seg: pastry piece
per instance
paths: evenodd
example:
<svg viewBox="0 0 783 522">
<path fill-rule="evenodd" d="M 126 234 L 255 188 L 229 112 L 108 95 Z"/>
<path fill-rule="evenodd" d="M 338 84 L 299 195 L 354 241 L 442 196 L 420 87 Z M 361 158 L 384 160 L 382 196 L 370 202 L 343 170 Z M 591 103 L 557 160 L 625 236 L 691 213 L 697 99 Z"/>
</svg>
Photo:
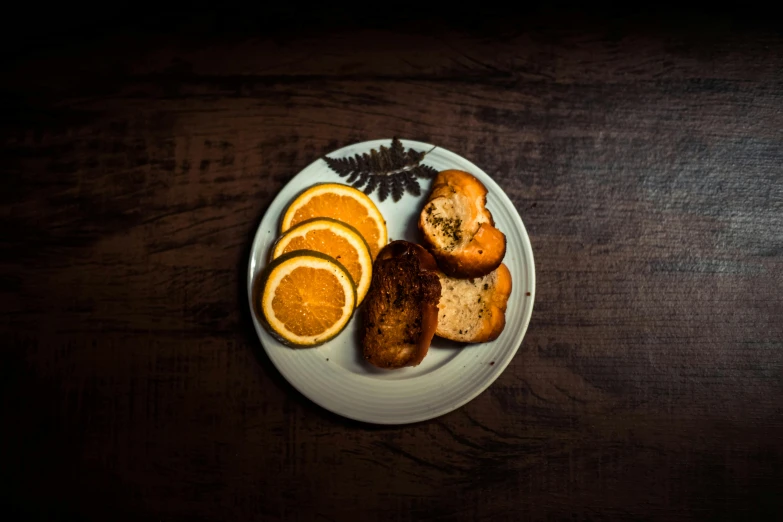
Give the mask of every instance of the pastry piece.
<svg viewBox="0 0 783 522">
<path fill-rule="evenodd" d="M 441 171 L 434 181 L 431 193 L 420 215 L 419 228 L 423 235 L 425 245 L 435 257 L 441 270 L 446 274 L 453 277 L 477 277 L 486 275 L 496 269 L 501 263 L 506 251 L 506 237 L 501 231 L 495 228 L 491 213 L 485 208 L 487 191 L 483 184 L 471 174 L 456 170 Z"/>
<path fill-rule="evenodd" d="M 507 267 L 502 263 L 497 269 L 482 277 L 470 279 L 453 278 L 440 273 L 441 294 L 436 335 L 451 340 L 469 343 L 480 343 L 496 339 L 504 329 L 506 307 L 512 288 L 512 279 Z"/>
<path fill-rule="evenodd" d="M 393 241 L 381 250 L 374 264 L 372 281 L 364 303 L 362 328 L 360 336 L 364 359 L 381 368 L 391 369 L 418 365 L 426 355 L 437 326 L 438 304 L 441 294 L 441 289 L 435 260 L 423 247 L 406 241 Z"/>
</svg>

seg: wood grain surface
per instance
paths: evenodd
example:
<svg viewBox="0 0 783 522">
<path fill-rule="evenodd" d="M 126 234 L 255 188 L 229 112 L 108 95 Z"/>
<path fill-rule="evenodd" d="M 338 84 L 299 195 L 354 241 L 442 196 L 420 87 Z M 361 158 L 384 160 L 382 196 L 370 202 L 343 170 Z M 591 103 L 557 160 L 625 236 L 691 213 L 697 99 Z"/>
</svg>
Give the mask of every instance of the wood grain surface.
<svg viewBox="0 0 783 522">
<path fill-rule="evenodd" d="M 387 25 L 280 22 L 278 29 L 239 22 L 236 32 L 196 16 L 171 29 L 139 24 L 36 40 L 5 49 L 1 87 L 2 193 L 0 279 L 2 326 L 1 502 L 12 518 L 51 520 L 615 520 L 774 520 L 783 510 L 783 34 L 763 27 L 713 19 L 700 25 L 589 20 L 551 14 L 530 18 L 397 19 Z M 353 142 L 393 136 L 428 141 L 455 151 L 481 166 L 508 194 L 526 223 L 536 258 L 538 287 L 532 323 L 517 356 L 492 387 L 463 408 L 430 422 L 398 427 L 365 426 L 328 413 L 298 394 L 272 367 L 255 336 L 246 305 L 245 276 L 251 238 L 269 203 L 289 179 L 317 157 Z"/>
</svg>

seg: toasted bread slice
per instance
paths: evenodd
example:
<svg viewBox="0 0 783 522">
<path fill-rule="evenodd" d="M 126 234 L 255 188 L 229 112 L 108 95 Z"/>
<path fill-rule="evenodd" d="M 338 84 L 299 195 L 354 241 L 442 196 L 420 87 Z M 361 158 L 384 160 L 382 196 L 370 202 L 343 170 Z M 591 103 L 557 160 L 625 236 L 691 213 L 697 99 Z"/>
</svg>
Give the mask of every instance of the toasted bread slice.
<svg viewBox="0 0 783 522">
<path fill-rule="evenodd" d="M 501 263 L 506 251 L 506 239 L 504 234 L 494 226 L 492 215 L 485 207 L 487 191 L 483 184 L 471 174 L 456 170 L 441 171 L 434 180 L 432 192 L 420 215 L 419 228 L 424 237 L 425 245 L 435 257 L 442 271 L 451 277 L 478 277 L 486 275 L 496 269 Z"/>
<path fill-rule="evenodd" d="M 512 290 L 512 279 L 507 267 L 502 263 L 497 269 L 482 277 L 470 279 L 457 279 L 439 273 L 442 290 L 439 305 L 438 325 L 435 335 L 455 341 L 470 343 L 479 343 L 496 339 L 504 329 L 507 302 Z"/>
<path fill-rule="evenodd" d="M 438 303 L 441 291 L 435 259 L 422 247 L 405 241 L 393 241 L 381 250 L 374 264 L 372 280 L 369 291 L 365 299 L 361 340 L 364 358 L 373 365 L 383 368 L 391 369 L 418 365 L 426 355 L 437 325 Z"/>
</svg>

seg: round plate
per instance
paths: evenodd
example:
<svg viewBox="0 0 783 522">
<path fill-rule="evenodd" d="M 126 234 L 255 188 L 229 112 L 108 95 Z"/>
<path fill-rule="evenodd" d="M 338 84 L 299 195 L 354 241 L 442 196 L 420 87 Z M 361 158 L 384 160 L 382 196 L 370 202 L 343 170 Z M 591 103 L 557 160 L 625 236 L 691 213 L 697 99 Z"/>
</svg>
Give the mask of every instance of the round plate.
<svg viewBox="0 0 783 522">
<path fill-rule="evenodd" d="M 317 404 L 337 414 L 360 421 L 381 424 L 402 424 L 426 420 L 448 413 L 475 398 L 501 374 L 515 354 L 522 341 L 531 317 L 535 292 L 534 261 L 530 242 L 522 221 L 513 204 L 500 187 L 485 173 L 471 162 L 445 149 L 437 147 L 424 157 L 423 163 L 438 170 L 459 169 L 475 175 L 488 189 L 487 204 L 497 226 L 507 237 L 507 251 L 504 260 L 512 276 L 513 287 L 506 314 L 506 328 L 496 341 L 473 345 L 460 344 L 435 337 L 427 355 L 419 366 L 393 370 L 381 370 L 363 361 L 357 340 L 360 320 L 358 310 L 342 333 L 321 347 L 293 349 L 282 344 L 268 333 L 253 314 L 255 329 L 270 359 L 283 376 L 298 390 Z M 346 182 L 320 159 L 304 169 L 285 186 L 271 204 L 260 224 L 251 249 L 248 278 L 248 294 L 252 311 L 253 280 L 265 265 L 271 246 L 279 234 L 280 220 L 287 206 L 297 194 L 317 182 Z M 406 193 L 398 203 L 389 199 L 380 203 L 375 192 L 370 196 L 386 219 L 390 239 L 417 241 L 417 220 L 430 189 L 431 180 L 419 179 L 423 195 L 416 197 Z M 345 157 L 390 145 L 391 139 L 355 143 L 332 153 L 330 157 Z M 402 139 L 404 147 L 422 151 L 433 149 L 433 145 Z"/>
</svg>

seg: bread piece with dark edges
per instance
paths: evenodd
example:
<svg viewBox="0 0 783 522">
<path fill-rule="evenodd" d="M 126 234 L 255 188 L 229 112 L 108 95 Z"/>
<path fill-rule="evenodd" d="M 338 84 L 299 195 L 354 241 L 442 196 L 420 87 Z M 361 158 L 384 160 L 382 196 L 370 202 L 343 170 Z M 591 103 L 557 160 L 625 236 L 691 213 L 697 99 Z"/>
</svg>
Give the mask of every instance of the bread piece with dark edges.
<svg viewBox="0 0 783 522">
<path fill-rule="evenodd" d="M 478 343 L 491 341 L 497 338 L 505 327 L 505 313 L 512 286 L 511 274 L 505 265 L 501 264 L 498 268 L 485 276 L 469 279 L 454 278 L 439 273 L 442 290 L 439 305 L 439 314 L 436 335 L 455 341 L 470 343 Z"/>
<path fill-rule="evenodd" d="M 418 365 L 426 355 L 437 326 L 438 307 L 441 291 L 435 259 L 423 247 L 406 241 L 393 241 L 382 249 L 374 263 L 372 281 L 364 303 L 362 328 L 360 335 L 364 359 L 380 368 L 392 369 Z"/>
<path fill-rule="evenodd" d="M 450 277 L 481 277 L 495 270 L 502 262 L 506 249 L 506 236 L 494 226 L 492 215 L 485 206 L 487 190 L 481 182 L 469 173 L 456 170 L 447 170 L 439 173 L 434 181 L 431 193 L 420 215 L 419 228 L 423 235 L 425 245 L 435 257 L 441 270 Z"/>
</svg>

